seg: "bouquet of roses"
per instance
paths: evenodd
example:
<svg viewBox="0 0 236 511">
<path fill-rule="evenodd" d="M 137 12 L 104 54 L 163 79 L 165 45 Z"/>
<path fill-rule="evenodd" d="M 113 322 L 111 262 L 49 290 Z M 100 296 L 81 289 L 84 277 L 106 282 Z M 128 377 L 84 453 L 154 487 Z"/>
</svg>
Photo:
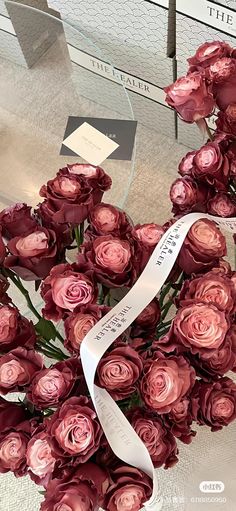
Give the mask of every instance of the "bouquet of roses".
<svg viewBox="0 0 236 511">
<path fill-rule="evenodd" d="M 179 165 L 181 177 L 174 182 L 170 191 L 174 217 L 162 225 L 154 223 L 135 226 L 124 211 L 102 201 L 103 193 L 111 187 L 111 179 L 101 168 L 83 164 L 73 164 L 59 170 L 56 176 L 40 189 L 42 201 L 34 211 L 26 204 L 19 203 L 0 212 L 0 391 L 2 396 L 0 400 L 0 473 L 12 471 L 17 478 L 27 474 L 44 489 L 41 511 L 93 511 L 99 506 L 108 511 L 138 511 L 152 494 L 152 479 L 138 468 L 126 464 L 113 453 L 101 426 L 87 386 L 80 355 L 81 344 L 89 332 L 138 280 L 160 240 L 177 219 L 190 212 L 206 212 L 225 217 L 235 216 L 236 128 L 236 104 L 233 100 L 234 83 L 236 79 L 236 53 L 227 44 L 215 42 L 203 45 L 191 59 L 188 75 L 167 88 L 167 100 L 187 122 L 198 122 L 206 126 L 206 118 L 219 108 L 216 133 L 200 150 L 189 152 Z M 236 274 L 226 260 L 226 240 L 216 223 L 207 217 L 196 221 L 189 230 L 168 278 L 158 294 L 106 351 L 98 364 L 95 384 L 109 392 L 147 448 L 154 466 L 168 469 L 177 463 L 181 441 L 189 445 L 195 436 L 194 424 L 209 427 L 214 433 L 231 423 L 236 417 L 236 385 L 226 373 L 236 370 Z M 23 294 L 34 321 L 22 315 L 8 290 L 11 283 Z M 44 302 L 42 310 L 37 310 L 27 288 L 28 281 L 33 281 Z M 11 394 L 17 392 L 19 397 L 13 402 Z"/>
</svg>

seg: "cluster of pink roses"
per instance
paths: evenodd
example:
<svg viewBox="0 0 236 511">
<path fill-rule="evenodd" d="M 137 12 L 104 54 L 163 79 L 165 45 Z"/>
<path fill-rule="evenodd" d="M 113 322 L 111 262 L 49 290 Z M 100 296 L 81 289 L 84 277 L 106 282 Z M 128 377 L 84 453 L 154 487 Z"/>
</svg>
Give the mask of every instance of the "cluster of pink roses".
<svg viewBox="0 0 236 511">
<path fill-rule="evenodd" d="M 76 163 L 60 170 L 54 178 L 41 188 L 40 194 L 45 199 L 34 211 L 25 204 L 17 204 L 0 212 L 0 395 L 0 424 L 0 473 L 11 471 L 18 477 L 27 474 L 45 490 L 41 511 L 94 511 L 99 506 L 108 511 L 138 511 L 152 494 L 152 480 L 136 468 L 126 465 L 114 455 L 103 432 L 87 388 L 80 359 L 80 346 L 87 333 L 110 310 L 112 306 L 137 280 L 162 236 L 175 219 L 171 219 L 164 225 L 153 223 L 134 225 L 124 211 L 102 201 L 103 193 L 111 186 L 111 180 L 101 168 Z M 186 237 L 176 262 L 158 297 L 153 300 L 105 353 L 97 367 L 96 384 L 106 389 L 117 403 L 147 448 L 155 467 L 171 468 L 178 461 L 179 441 L 189 444 L 195 436 L 194 423 L 207 426 L 214 432 L 236 419 L 236 385 L 228 375 L 228 371 L 236 372 L 236 273 L 224 259 L 226 255 L 226 239 L 213 220 L 201 219 L 194 223 Z M 209 142 L 200 150 L 188 154 L 180 164 L 181 177 L 172 185 L 171 196 L 176 216 L 190 211 L 209 211 L 231 217 L 225 204 L 235 207 L 232 195 L 233 163 L 232 135 L 218 133 L 214 142 Z M 181 115 L 192 107 L 199 119 L 199 110 L 214 104 L 213 93 L 221 98 L 220 91 L 210 82 L 219 67 L 218 59 L 225 65 L 234 57 L 228 45 L 214 43 L 211 51 L 198 50 L 204 65 L 192 59 L 191 65 L 197 67 L 184 84 L 192 80 L 193 95 Z M 35 324 L 21 315 L 8 293 L 10 281 L 22 292 L 36 320 Z M 35 309 L 22 280 L 34 280 L 44 302 L 42 314 Z M 8 393 L 21 392 L 19 402 L 7 401 Z M 73 264 L 68 259 L 68 251 L 77 246 L 78 250 Z M 196 79 L 201 81 L 201 91 L 208 97 L 200 99 Z M 175 305 L 176 310 L 169 320 L 168 314 Z M 60 320 L 61 331 L 56 330 Z"/>
</svg>

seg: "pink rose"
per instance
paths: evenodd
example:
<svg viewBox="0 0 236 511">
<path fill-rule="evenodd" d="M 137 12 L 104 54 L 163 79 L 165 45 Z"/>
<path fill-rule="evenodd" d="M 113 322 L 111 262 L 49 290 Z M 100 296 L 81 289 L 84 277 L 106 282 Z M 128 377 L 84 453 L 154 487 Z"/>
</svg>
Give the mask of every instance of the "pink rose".
<svg viewBox="0 0 236 511">
<path fill-rule="evenodd" d="M 229 328 L 229 324 L 225 313 L 210 303 L 191 303 L 179 309 L 172 323 L 172 334 L 180 346 L 182 345 L 185 349 L 190 350 L 193 354 L 206 352 L 206 351 L 218 349 L 223 343 L 226 335 Z"/>
<path fill-rule="evenodd" d="M 26 451 L 28 442 L 32 433 L 33 423 L 28 420 L 23 422 L 0 433 L 0 473 L 5 473 L 11 471 L 17 476 L 21 476 L 25 475 L 27 471 L 26 462 Z"/>
<path fill-rule="evenodd" d="M 139 337 L 141 334 L 147 337 L 155 333 L 157 325 L 160 321 L 161 313 L 159 303 L 157 299 L 153 299 L 137 317 L 134 322 L 132 326 L 131 335 L 133 337 Z"/>
<path fill-rule="evenodd" d="M 229 161 L 226 155 L 222 151 L 220 147 L 217 143 L 213 142 L 208 142 L 198 151 L 197 151 L 193 161 L 194 165 L 192 173 L 195 178 L 203 181 L 207 183 L 212 186 L 217 187 L 218 190 L 225 190 L 227 186 L 228 182 L 230 166 L 229 168 Z"/>
<path fill-rule="evenodd" d="M 39 226 L 37 226 L 34 230 L 23 237 L 12 238 L 8 244 L 8 249 L 11 255 L 8 256 L 5 261 L 5 266 L 12 269 L 18 275 L 25 280 L 40 280 L 46 277 L 52 268 L 58 261 L 61 257 L 57 244 L 57 241 L 55 232 Z"/>
<path fill-rule="evenodd" d="M 30 440 L 27 446 L 26 455 L 26 460 L 30 476 L 36 483 L 46 487 L 47 486 L 55 466 L 56 460 L 52 454 L 52 452 L 48 438 L 48 437 L 45 431 L 40 431 L 33 436 Z"/>
<path fill-rule="evenodd" d="M 131 230 L 131 226 L 125 212 L 109 204 L 104 203 L 100 203 L 95 206 L 90 213 L 89 220 L 90 225 L 85 234 L 91 236 L 113 234 L 113 236 L 120 236 Z"/>
<path fill-rule="evenodd" d="M 233 50 L 227 43 L 219 41 L 215 41 L 211 42 L 207 42 L 201 45 L 197 50 L 194 56 L 188 59 L 190 66 L 199 66 L 203 68 L 206 68 L 213 64 L 219 59 L 230 56 Z"/>
<path fill-rule="evenodd" d="M 167 425 L 171 430 L 172 434 L 181 441 L 186 444 L 190 444 L 193 438 L 197 433 L 191 429 L 191 427 L 193 420 L 190 404 L 190 400 L 184 397 L 180 402 L 176 404 L 168 415 L 166 414 L 164 418 Z"/>
<path fill-rule="evenodd" d="M 34 346 L 36 339 L 36 335 L 33 323 L 20 315 L 19 311 L 15 307 L 8 305 L 2 305 L 0 308 L 0 352 L 4 353 L 9 351 L 19 346 L 23 346 L 26 348 L 31 348 Z"/>
<path fill-rule="evenodd" d="M 236 385 L 229 377 L 223 377 L 214 382 L 207 382 L 197 381 L 192 396 L 192 406 L 195 420 L 201 425 L 206 425 L 210 427 L 212 431 L 218 431 L 233 421 L 236 417 Z"/>
<path fill-rule="evenodd" d="M 106 174 L 104 170 L 100 167 L 96 167 L 89 164 L 80 164 L 76 163 L 76 164 L 69 165 L 65 168 L 59 172 L 62 172 L 67 170 L 70 174 L 74 174 L 79 176 L 83 176 L 88 185 L 93 188 L 93 199 L 94 205 L 101 202 L 104 192 L 110 189 L 112 184 L 112 181 L 109 175 Z"/>
<path fill-rule="evenodd" d="M 67 472 L 63 479 L 54 479 L 48 484 L 45 499 L 41 505 L 41 511 L 93 511 L 103 504 L 103 499 L 109 485 L 109 479 L 106 471 L 93 463 L 89 462 L 80 466 L 75 470 L 67 470 Z"/>
<path fill-rule="evenodd" d="M 112 483 L 106 494 L 104 508 L 108 511 L 138 511 L 143 507 L 144 503 L 148 501 L 152 493 L 152 481 L 148 476 L 136 468 L 128 466 L 122 466 L 112 471 Z"/>
<path fill-rule="evenodd" d="M 163 464 L 166 469 L 175 465 L 178 460 L 177 456 L 178 452 L 177 445 L 174 437 L 170 430 L 164 424 L 161 418 L 140 408 L 135 410 L 130 413 L 131 421 L 132 426 L 147 448 L 152 459 L 155 468 L 160 468 Z"/>
<path fill-rule="evenodd" d="M 78 262 L 85 264 L 94 271 L 99 282 L 110 288 L 125 286 L 129 286 L 133 282 L 134 276 L 134 270 L 132 265 L 133 251 L 134 253 L 133 246 L 130 241 L 111 236 L 110 234 L 106 236 L 99 236 L 92 241 L 88 242 L 83 245 L 83 255 L 78 255 Z"/>
<path fill-rule="evenodd" d="M 228 105 L 225 111 L 219 111 L 217 117 L 216 123 L 217 127 L 217 130 L 221 132 L 225 132 L 234 136 L 236 136 L 236 104 L 235 102 Z"/>
<path fill-rule="evenodd" d="M 36 372 L 40 370 L 43 366 L 43 358 L 33 350 L 27 350 L 21 347 L 19 347 L 8 353 L 0 357 L 0 390 L 1 394 L 6 394 L 10 392 L 23 391 L 29 386 Z"/>
<path fill-rule="evenodd" d="M 170 198 L 172 202 L 173 206 L 172 211 L 175 215 L 179 215 L 183 213 L 188 214 L 186 213 L 197 211 L 202 212 L 206 212 L 207 208 L 207 203 L 210 196 L 210 192 L 208 187 L 203 184 L 197 182 L 190 177 L 186 176 L 188 177 L 179 178 L 175 180 L 170 189 Z"/>
<path fill-rule="evenodd" d="M 209 304 L 213 304 L 223 311 L 228 312 L 232 312 L 235 300 L 235 291 L 232 283 L 229 277 L 215 273 L 214 270 L 200 277 L 185 281 L 178 298 L 178 303 L 182 306 L 191 301 L 200 301 Z"/>
<path fill-rule="evenodd" d="M 123 346 L 114 349 L 103 356 L 97 368 L 97 384 L 101 387 L 105 388 L 112 396 L 116 400 L 124 399 L 132 394 L 137 389 L 137 383 L 142 371 L 143 366 L 141 358 L 135 350 L 129 346 Z"/>
<path fill-rule="evenodd" d="M 217 192 L 213 198 L 209 200 L 208 205 L 208 212 L 213 215 L 223 217 L 234 217 L 236 214 L 236 203 L 234 202 L 229 194 L 221 192 Z"/>
<path fill-rule="evenodd" d="M 149 408 L 158 413 L 169 413 L 172 409 L 191 389 L 195 380 L 195 371 L 190 365 L 184 357 L 171 355 L 167 357 L 161 352 L 156 352 L 154 360 L 147 360 L 144 366 L 144 375 L 142 379 L 140 388 L 142 397 Z"/>
<path fill-rule="evenodd" d="M 194 223 L 190 229 L 186 237 L 178 258 L 178 263 L 182 270 L 189 274 L 207 269 L 217 264 L 217 260 L 221 257 L 225 256 L 227 252 L 225 238 L 217 226 L 213 221 L 206 219 L 201 219 Z"/>
<path fill-rule="evenodd" d="M 157 245 L 164 233 L 164 231 L 163 227 L 157 224 L 151 223 L 153 224 L 149 224 L 137 225 L 135 228 L 135 232 L 137 236 L 137 237 L 141 242 L 143 244 L 149 247 L 149 246 L 152 247 Z"/>
<path fill-rule="evenodd" d="M 65 400 L 72 390 L 76 382 L 79 365 L 77 359 L 69 359 L 57 363 L 47 369 L 40 370 L 34 377 L 27 394 L 28 400 L 33 403 L 36 409 L 44 409 L 58 406 L 59 403 Z"/>
<path fill-rule="evenodd" d="M 51 270 L 50 274 L 43 283 L 41 289 L 41 294 L 46 304 L 43 310 L 43 314 L 46 319 L 52 319 L 56 321 L 65 317 L 77 307 L 93 303 L 97 297 L 97 288 L 94 281 L 93 274 L 91 271 L 83 272 L 82 267 L 76 264 L 61 264 L 56 266 Z"/>
<path fill-rule="evenodd" d="M 192 176 L 192 171 L 194 166 L 193 161 L 197 152 L 196 150 L 194 151 L 188 152 L 182 159 L 180 162 L 178 169 L 179 169 L 179 173 L 183 176 Z"/>
<path fill-rule="evenodd" d="M 66 400 L 62 405 L 50 418 L 48 426 L 48 433 L 50 440 L 53 455 L 57 458 L 65 459 L 66 463 L 68 458 L 73 460 L 69 463 L 77 465 L 81 463 L 85 463 L 98 449 L 102 435 L 102 431 L 91 403 L 87 397 L 72 397 Z"/>
<path fill-rule="evenodd" d="M 100 306 L 94 304 L 90 305 L 81 307 L 79 312 L 75 312 L 69 315 L 66 319 L 64 323 L 66 338 L 64 345 L 68 350 L 69 352 L 78 354 L 80 350 L 80 346 L 82 341 L 89 331 L 109 310 L 109 308 L 105 306 Z"/>
<path fill-rule="evenodd" d="M 30 231 L 35 228 L 37 224 L 35 220 L 31 215 L 31 207 L 24 203 L 17 203 L 8 207 L 1 211 L 0 216 L 0 223 L 2 227 L 4 236 L 8 238 L 19 236 L 24 236 Z"/>
<path fill-rule="evenodd" d="M 236 59 L 223 59 L 210 68 L 209 73 L 210 77 L 213 81 L 213 94 L 217 105 L 219 109 L 225 111 L 230 104 L 234 103 L 235 99 L 235 93 L 234 95 L 236 80 Z"/>
<path fill-rule="evenodd" d="M 203 74 L 200 72 L 193 72 L 176 80 L 173 84 L 163 89 L 167 93 L 166 100 L 167 104 L 175 109 L 183 120 L 190 123 L 196 122 L 212 114 L 215 104 L 211 90 L 211 86 L 208 85 Z"/>
</svg>

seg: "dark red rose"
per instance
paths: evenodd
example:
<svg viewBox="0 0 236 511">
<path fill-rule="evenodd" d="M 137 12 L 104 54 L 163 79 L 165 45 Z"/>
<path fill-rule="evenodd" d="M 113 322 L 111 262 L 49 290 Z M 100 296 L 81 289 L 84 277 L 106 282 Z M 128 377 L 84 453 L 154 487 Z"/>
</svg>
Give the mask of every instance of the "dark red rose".
<svg viewBox="0 0 236 511">
<path fill-rule="evenodd" d="M 182 159 L 179 165 L 178 170 L 179 168 L 179 173 L 183 176 L 192 176 L 192 171 L 194 166 L 193 161 L 197 151 L 196 150 L 194 151 L 188 152 Z"/>
<path fill-rule="evenodd" d="M 95 206 L 90 213 L 89 217 L 89 221 L 90 225 L 88 231 L 87 229 L 86 234 L 93 235 L 103 235 L 112 234 L 119 237 L 131 230 L 131 225 L 124 211 L 120 210 L 112 205 L 104 203 L 100 203 Z"/>
<path fill-rule="evenodd" d="M 0 304 L 7 304 L 11 302 L 11 298 L 8 296 L 6 292 L 10 285 L 6 277 L 4 277 L 1 273 L 0 276 Z"/>
<path fill-rule="evenodd" d="M 206 425 L 210 427 L 213 432 L 221 429 L 236 419 L 236 384 L 228 377 L 218 378 L 217 381 L 206 382 L 198 381 L 195 385 L 192 396 L 192 404 L 194 419 L 201 425 Z"/>
<path fill-rule="evenodd" d="M 0 397 L 0 433 L 12 427 L 14 427 L 25 420 L 26 418 L 26 412 L 23 406 L 19 403 L 13 402 L 9 402 L 4 399 Z"/>
<path fill-rule="evenodd" d="M 143 366 L 141 358 L 135 350 L 129 346 L 123 346 L 114 349 L 110 352 L 104 355 L 99 364 L 97 370 L 97 384 L 101 387 L 105 388 L 112 396 L 116 400 L 124 399 L 132 394 L 137 389 L 137 383 L 141 373 Z"/>
<path fill-rule="evenodd" d="M 153 360 L 147 360 L 144 364 L 144 375 L 141 381 L 141 394 L 147 406 L 154 411 L 158 413 L 168 413 L 183 399 L 192 388 L 195 380 L 195 372 L 186 359 L 182 356 L 172 356 L 166 357 L 162 352 L 155 352 Z"/>
<path fill-rule="evenodd" d="M 231 59 L 226 58 L 218 61 L 212 66 L 211 66 L 209 71 L 210 79 L 213 80 L 213 93 L 216 103 L 220 110 L 225 111 L 229 105 L 235 102 L 235 95 L 236 73 L 236 59 Z"/>
<path fill-rule="evenodd" d="M 33 403 L 36 409 L 40 409 L 53 408 L 58 406 L 58 404 L 66 399 L 75 385 L 79 368 L 78 361 L 72 358 L 52 365 L 50 368 L 40 370 L 34 377 L 27 394 L 28 400 Z"/>
<path fill-rule="evenodd" d="M 101 465 L 105 467 L 109 467 L 110 465 L 114 466 L 115 462 L 116 464 L 117 460 L 119 464 L 120 460 L 118 461 L 118 459 L 115 455 L 110 446 L 104 434 L 101 439 L 100 445 L 98 450 L 96 453 L 96 462 L 99 466 Z"/>
<path fill-rule="evenodd" d="M 8 238 L 19 236 L 24 236 L 33 229 L 37 226 L 36 220 L 31 216 L 31 207 L 24 203 L 17 203 L 1 211 L 0 216 L 0 223 L 2 227 L 4 236 Z"/>
<path fill-rule="evenodd" d="M 127 240 L 118 238 L 111 235 L 100 236 L 89 242 L 84 243 L 83 248 L 83 255 L 78 255 L 78 262 L 81 262 L 85 264 L 95 272 L 97 280 L 109 288 L 112 288 L 131 285 L 134 279 L 134 269 L 133 264 L 134 251 L 133 244 Z"/>
<path fill-rule="evenodd" d="M 190 408 L 190 400 L 187 398 L 183 398 L 171 411 L 167 416 L 167 413 L 164 417 L 165 422 L 170 429 L 172 434 L 181 441 L 186 444 L 190 444 L 194 436 L 196 436 L 196 432 L 191 429 L 191 427 L 193 420 Z"/>
<path fill-rule="evenodd" d="M 177 456 L 178 452 L 177 445 L 174 437 L 170 430 L 164 424 L 161 418 L 157 415 L 140 408 L 130 412 L 130 420 L 133 427 L 147 448 L 153 462 L 155 468 L 160 468 L 163 464 L 165 469 L 169 468 L 176 464 L 178 460 Z"/>
<path fill-rule="evenodd" d="M 31 348 L 34 346 L 36 339 L 36 335 L 33 323 L 27 319 L 20 315 L 19 311 L 15 307 L 8 305 L 0 305 L 0 352 L 4 353 L 9 351 L 20 346 L 27 348 Z"/>
<path fill-rule="evenodd" d="M 79 176 L 83 176 L 88 185 L 92 187 L 93 191 L 93 199 L 94 205 L 101 202 L 104 192 L 110 189 L 112 184 L 112 181 L 109 175 L 106 174 L 104 170 L 100 167 L 87 164 L 81 164 L 77 163 L 75 164 L 67 165 L 67 169 L 70 174 L 74 174 Z"/>
<path fill-rule="evenodd" d="M 6 248 L 1 235 L 1 225 L 0 227 L 0 265 L 3 264 L 4 260 L 6 256 Z"/>
<path fill-rule="evenodd" d="M 182 119 L 186 122 L 192 123 L 209 116 L 213 111 L 215 103 L 211 90 L 211 86 L 207 85 L 204 75 L 200 72 L 196 71 L 178 79 L 173 84 L 163 89 L 167 94 L 166 101 L 171 107 L 175 109 Z"/>
<path fill-rule="evenodd" d="M 225 340 L 221 346 L 217 349 L 210 353 L 205 352 L 199 356 L 191 357 L 192 364 L 193 364 L 198 375 L 204 379 L 208 381 L 211 377 L 224 376 L 229 370 L 234 370 L 235 366 L 236 356 L 235 358 L 236 353 L 233 352 L 232 340 L 231 339 L 231 334 L 227 334 Z"/>
<path fill-rule="evenodd" d="M 146 337 L 155 333 L 158 322 L 159 324 L 161 313 L 159 303 L 157 299 L 153 299 L 149 304 L 139 315 L 134 322 L 132 326 L 131 337 L 138 337 L 142 335 Z"/>
<path fill-rule="evenodd" d="M 89 462 L 80 466 L 75 470 L 69 472 L 65 478 L 61 479 L 53 479 L 47 487 L 45 498 L 41 505 L 41 511 L 93 511 L 103 504 L 103 499 L 109 485 L 109 479 L 106 471 L 94 463 Z"/>
<path fill-rule="evenodd" d="M 32 421 L 25 421 L 0 433 L 0 473 L 5 473 L 11 471 L 17 476 L 22 476 L 27 473 L 26 458 L 26 453 L 27 445 L 31 436 L 33 427 Z"/>
<path fill-rule="evenodd" d="M 73 241 L 72 230 L 70 224 L 66 223 L 58 223 L 53 220 L 53 216 L 57 211 L 56 209 L 50 201 L 46 199 L 41 203 L 39 203 L 37 208 L 35 211 L 36 215 L 43 227 L 46 227 L 47 229 L 51 229 L 56 233 L 57 239 L 61 245 L 66 247 L 71 245 Z"/>
<path fill-rule="evenodd" d="M 72 458 L 73 464 L 85 463 L 97 450 L 99 446 L 102 433 L 96 414 L 92 406 L 92 402 L 86 397 L 81 396 L 79 397 L 72 397 L 66 400 L 62 405 L 50 418 L 48 426 L 48 431 L 53 455 L 57 458 L 67 460 Z"/>
<path fill-rule="evenodd" d="M 207 204 L 210 197 L 210 190 L 205 184 L 196 182 L 195 180 L 188 176 L 176 179 L 171 186 L 170 191 L 170 198 L 172 202 L 173 206 L 172 211 L 175 215 L 179 215 L 183 213 L 187 214 L 187 213 L 196 211 L 203 212 L 207 212 Z"/>
<path fill-rule="evenodd" d="M 173 320 L 172 324 L 170 337 L 175 339 L 181 350 L 182 345 L 182 351 L 190 351 L 194 354 L 199 353 L 206 353 L 220 348 L 224 341 L 229 327 L 229 323 L 227 317 L 224 312 L 220 310 L 214 305 L 210 303 L 197 302 L 186 305 L 178 310 Z"/>
<path fill-rule="evenodd" d="M 90 304 L 96 301 L 97 295 L 97 287 L 95 283 L 92 271 L 85 271 L 84 273 L 82 266 L 75 264 L 61 264 L 56 266 L 51 270 L 50 275 L 46 278 L 41 287 L 41 295 L 46 304 L 43 310 L 43 314 L 46 319 L 51 319 L 57 321 L 64 318 L 77 307 L 78 307 Z"/>
<path fill-rule="evenodd" d="M 194 278 L 185 281 L 178 298 L 178 303 L 182 306 L 191 301 L 200 301 L 209 304 L 213 304 L 221 310 L 225 312 L 231 312 L 234 308 L 235 296 L 235 292 L 233 284 L 228 276 L 219 274 L 214 271 L 212 271 L 202 276 Z"/>
<path fill-rule="evenodd" d="M 54 231 L 38 226 L 24 237 L 16 237 L 11 239 L 8 244 L 8 249 L 11 255 L 8 256 L 5 261 L 5 267 L 10 268 L 18 275 L 25 280 L 31 281 L 44 279 L 49 273 L 52 267 L 57 263 L 59 258 L 60 258 L 57 243 L 56 235 Z"/>
<path fill-rule="evenodd" d="M 236 136 L 236 103 L 233 103 L 228 105 L 225 111 L 222 111 L 218 112 L 216 123 L 217 129 L 221 132 L 225 132 L 233 135 Z"/>
<path fill-rule="evenodd" d="M 197 50 L 194 56 L 188 59 L 190 66 L 199 66 L 203 68 L 206 68 L 215 63 L 219 59 L 224 59 L 222 58 L 230 56 L 233 50 L 227 43 L 220 41 L 214 41 L 212 42 L 207 42 L 201 45 Z"/>
<path fill-rule="evenodd" d="M 10 392 L 23 391 L 29 386 L 36 372 L 40 370 L 43 366 L 43 359 L 40 354 L 37 353 L 33 350 L 29 350 L 19 347 L 8 353 L 0 357 L 0 391 L 3 395 Z"/>
<path fill-rule="evenodd" d="M 50 201 L 51 211 L 53 208 L 56 212 L 52 214 L 52 221 L 56 223 L 77 225 L 83 222 L 87 217 L 94 204 L 93 191 L 92 187 L 88 183 L 81 175 L 70 174 L 67 169 L 61 169 L 57 174 L 57 176 L 53 179 L 48 181 L 46 185 L 43 185 L 40 191 L 40 195 Z"/>
<path fill-rule="evenodd" d="M 26 457 L 27 465 L 30 477 L 38 484 L 47 487 L 52 475 L 55 466 L 56 460 L 53 455 L 52 452 L 48 436 L 43 426 L 39 426 L 35 433 L 28 443 L 26 453 Z"/>
<path fill-rule="evenodd" d="M 112 483 L 107 492 L 105 497 L 104 508 L 108 511 L 137 511 L 142 508 L 144 503 L 151 497 L 152 491 L 152 480 L 145 474 L 136 468 L 124 465 L 113 470 L 111 474 L 112 479 Z"/>
<path fill-rule="evenodd" d="M 69 352 L 78 354 L 80 351 L 80 346 L 82 341 L 89 331 L 89 330 L 111 309 L 105 306 L 101 306 L 93 304 L 86 306 L 82 306 L 79 311 L 71 314 L 66 319 L 64 323 L 65 331 L 66 335 L 66 339 L 64 343 Z"/>
<path fill-rule="evenodd" d="M 201 180 L 208 183 L 210 185 L 215 187 L 219 190 L 225 190 L 227 187 L 230 167 L 228 158 L 222 151 L 220 147 L 217 143 L 213 142 L 209 142 L 196 152 L 193 160 L 194 166 L 192 171 L 192 175 L 197 179 Z"/>
<path fill-rule="evenodd" d="M 229 194 L 221 192 L 217 192 L 215 196 L 211 199 L 209 201 L 207 207 L 208 212 L 213 215 L 221 217 L 232 217 L 236 216 L 236 202 L 234 202 Z"/>
<path fill-rule="evenodd" d="M 227 251 L 225 238 L 217 226 L 213 221 L 206 219 L 201 219 L 194 223 L 190 229 L 186 237 L 178 258 L 179 267 L 188 274 L 201 271 L 205 269 L 209 269 L 217 264 L 218 259 L 226 255 Z"/>
</svg>

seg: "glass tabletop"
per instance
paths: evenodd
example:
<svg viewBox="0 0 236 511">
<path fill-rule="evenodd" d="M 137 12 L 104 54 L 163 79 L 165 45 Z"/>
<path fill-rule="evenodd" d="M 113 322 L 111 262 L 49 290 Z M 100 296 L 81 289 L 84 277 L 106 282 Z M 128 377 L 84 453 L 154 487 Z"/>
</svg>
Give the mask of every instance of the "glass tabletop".
<svg viewBox="0 0 236 511">
<path fill-rule="evenodd" d="M 38 191 L 41 185 L 55 175 L 56 171 L 66 165 L 85 161 L 67 149 L 67 154 L 60 154 L 63 139 L 69 116 L 73 118 L 69 131 L 73 130 L 82 123 L 78 118 L 87 118 L 125 120 L 135 120 L 128 93 L 112 65 L 101 50 L 76 28 L 61 20 L 57 12 L 47 8 L 48 12 L 44 12 L 33 7 L 12 2 L 6 2 L 4 9 L 0 7 L 1 18 L 4 23 L 0 50 L 0 105 L 3 129 L 7 125 L 2 142 L 0 161 L 2 170 L 0 181 L 1 194 L 0 199 L 1 207 L 21 200 L 35 206 L 38 201 Z M 112 188 L 103 199 L 123 208 L 134 175 L 135 161 L 135 147 L 130 160 L 106 159 L 101 165 L 111 177 L 113 182 Z M 101 74 L 95 74 L 94 67 L 106 63 L 106 69 L 113 77 L 109 80 Z M 115 133 L 109 133 L 110 124 L 103 121 L 103 132 L 113 138 Z M 39 9 L 44 9 L 46 3 L 42 0 L 36 4 Z"/>
</svg>

